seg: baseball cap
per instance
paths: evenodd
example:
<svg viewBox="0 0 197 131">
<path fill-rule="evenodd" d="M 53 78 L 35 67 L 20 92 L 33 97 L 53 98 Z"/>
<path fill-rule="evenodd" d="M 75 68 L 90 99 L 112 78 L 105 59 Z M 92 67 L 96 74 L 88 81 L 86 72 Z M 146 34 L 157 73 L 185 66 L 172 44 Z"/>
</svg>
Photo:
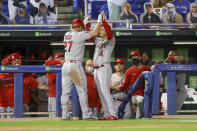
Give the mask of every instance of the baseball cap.
<svg viewBox="0 0 197 131">
<path fill-rule="evenodd" d="M 140 53 L 137 51 L 133 51 L 130 53 L 130 57 L 135 56 L 140 56 Z"/>
<path fill-rule="evenodd" d="M 8 58 L 9 61 L 16 59 L 21 59 L 23 57 L 17 53 L 13 53 L 9 55 Z"/>
<path fill-rule="evenodd" d="M 59 57 L 64 57 L 63 53 L 56 53 L 56 55 L 54 57 L 55 59 Z"/>
<path fill-rule="evenodd" d="M 116 59 L 114 63 L 116 63 L 114 64 L 120 63 L 124 64 L 124 60 L 120 59 Z"/>
<path fill-rule="evenodd" d="M 152 8 L 153 7 L 151 3 L 149 2 L 145 3 L 145 5 L 146 9 L 148 7 Z"/>
</svg>

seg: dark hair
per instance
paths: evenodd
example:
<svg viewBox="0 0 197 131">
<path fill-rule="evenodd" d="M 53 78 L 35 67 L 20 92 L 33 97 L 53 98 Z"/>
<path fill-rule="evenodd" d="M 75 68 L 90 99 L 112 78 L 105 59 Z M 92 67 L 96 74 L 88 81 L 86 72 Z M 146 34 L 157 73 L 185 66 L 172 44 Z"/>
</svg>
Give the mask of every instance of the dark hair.
<svg viewBox="0 0 197 131">
<path fill-rule="evenodd" d="M 47 15 L 50 16 L 50 14 L 47 7 L 45 3 L 40 3 L 39 8 L 38 14 L 39 18 L 41 15 L 40 8 L 45 7 L 47 11 Z"/>
<path fill-rule="evenodd" d="M 142 55 L 145 54 L 149 56 L 149 58 L 152 58 L 152 56 L 150 52 L 143 52 Z"/>
</svg>

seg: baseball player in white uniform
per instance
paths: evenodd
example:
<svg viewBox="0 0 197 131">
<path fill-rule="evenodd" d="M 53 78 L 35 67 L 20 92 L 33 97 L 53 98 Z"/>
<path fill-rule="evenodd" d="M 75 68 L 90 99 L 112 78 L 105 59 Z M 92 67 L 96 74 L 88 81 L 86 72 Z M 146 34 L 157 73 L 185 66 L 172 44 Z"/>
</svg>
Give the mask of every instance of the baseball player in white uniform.
<svg viewBox="0 0 197 131">
<path fill-rule="evenodd" d="M 114 105 L 113 100 L 110 94 L 110 81 L 112 73 L 111 64 L 110 66 L 111 56 L 112 52 L 115 45 L 115 39 L 113 35 L 109 26 L 105 20 L 105 15 L 103 15 L 103 25 L 100 30 L 100 37 L 96 37 L 95 39 L 95 43 L 96 45 L 93 60 L 95 70 L 94 71 L 94 79 L 97 86 L 99 95 L 102 105 L 104 113 L 104 116 L 101 117 L 100 120 L 104 120 L 105 119 L 109 120 L 113 120 L 117 119 L 116 113 L 114 109 Z"/>
<path fill-rule="evenodd" d="M 64 37 L 65 53 L 65 63 L 63 64 L 62 71 L 62 94 L 61 98 L 62 110 L 62 119 L 65 120 L 69 120 L 70 118 L 68 111 L 68 104 L 69 98 L 71 95 L 73 82 L 74 83 L 79 96 L 79 99 L 82 111 L 83 117 L 83 119 L 92 119 L 91 112 L 90 112 L 88 107 L 87 92 L 87 83 L 85 73 L 82 64 L 84 53 L 85 45 L 85 41 L 93 37 L 97 36 L 100 29 L 101 24 L 102 20 L 102 15 L 101 13 L 98 17 L 97 24 L 93 31 L 91 32 L 87 32 L 83 31 L 84 23 L 79 19 L 74 20 L 72 23 L 72 30 L 71 32 L 67 32 Z"/>
<path fill-rule="evenodd" d="M 113 97 L 115 110 L 118 116 L 118 109 L 121 103 L 126 96 L 126 93 L 123 91 L 118 90 L 118 87 L 123 83 L 124 79 L 124 73 L 123 73 L 125 65 L 124 67 L 124 61 L 122 59 L 118 59 L 116 60 L 115 61 L 114 68 L 116 72 L 112 74 L 111 80 L 111 84 L 110 88 L 112 97 Z M 125 113 L 123 118 L 126 119 L 130 119 L 131 117 L 131 113 L 132 115 L 131 109 L 129 103 L 128 103 L 125 108 Z"/>
</svg>

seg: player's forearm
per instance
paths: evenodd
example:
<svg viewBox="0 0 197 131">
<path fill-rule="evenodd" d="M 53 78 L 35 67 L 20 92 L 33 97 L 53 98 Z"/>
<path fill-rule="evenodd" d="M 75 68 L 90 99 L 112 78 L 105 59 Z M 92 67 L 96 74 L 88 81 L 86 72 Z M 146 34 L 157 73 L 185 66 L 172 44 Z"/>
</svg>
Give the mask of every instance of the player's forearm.
<svg viewBox="0 0 197 131">
<path fill-rule="evenodd" d="M 101 24 L 100 22 L 97 22 L 97 24 L 95 28 L 91 33 L 91 37 L 93 38 L 97 36 L 99 32 Z"/>
<path fill-rule="evenodd" d="M 50 88 L 48 86 L 43 84 L 39 84 L 37 88 L 43 90 L 48 90 Z"/>
<path fill-rule="evenodd" d="M 111 40 L 113 38 L 113 34 L 107 22 L 104 20 L 103 22 L 103 26 L 106 32 L 108 40 Z"/>
</svg>

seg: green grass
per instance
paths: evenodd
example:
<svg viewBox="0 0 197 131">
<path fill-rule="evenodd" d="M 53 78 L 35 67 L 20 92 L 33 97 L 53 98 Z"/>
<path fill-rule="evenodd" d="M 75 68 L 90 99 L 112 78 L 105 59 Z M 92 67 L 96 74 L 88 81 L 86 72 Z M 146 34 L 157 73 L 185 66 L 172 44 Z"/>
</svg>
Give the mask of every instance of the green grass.
<svg viewBox="0 0 197 131">
<path fill-rule="evenodd" d="M 156 120 L 151 120 L 152 119 L 148 120 L 128 120 L 110 121 L 85 121 L 81 120 L 77 121 L 65 121 L 57 120 L 39 121 L 1 121 L 0 123 L 0 127 L 3 126 L 42 126 L 55 125 L 62 126 L 60 125 L 66 126 L 66 125 L 70 126 L 83 125 L 143 125 L 160 124 L 183 124 L 187 123 L 193 124 L 197 124 L 197 120 L 178 119 L 174 120 L 165 120 L 160 119 Z"/>
<path fill-rule="evenodd" d="M 91 130 L 100 131 L 112 131 L 110 130 L 117 131 L 197 131 L 197 119 L 188 119 L 190 120 L 184 119 L 168 119 L 170 120 L 164 119 L 151 119 L 147 120 L 128 120 L 108 121 L 82 121 L 84 120 L 76 121 L 72 121 L 52 120 L 48 120 L 42 121 L 38 120 L 26 121 L 0 121 L 0 129 L 4 127 L 25 127 L 28 131 L 28 127 L 31 129 L 30 127 L 39 127 L 35 130 L 31 130 L 34 131 L 43 131 L 47 130 L 52 131 L 52 130 L 63 131 L 69 131 L 73 130 L 82 131 L 93 131 Z M 144 128 L 144 125 L 166 125 L 168 124 L 173 124 L 177 126 L 175 127 L 170 128 L 167 126 L 164 128 L 160 128 L 152 127 Z M 77 126 L 85 127 L 91 126 L 87 129 L 78 129 L 81 128 Z M 65 127 L 65 128 L 61 129 L 61 128 L 54 129 L 55 126 L 60 127 Z M 74 129 L 66 129 L 66 126 L 67 127 L 74 127 Z M 196 127 L 190 127 L 187 125 L 196 125 Z M 115 126 L 120 126 L 124 128 L 117 127 L 119 128 L 112 128 Z M 98 129 L 90 129 L 94 127 L 96 125 Z M 50 128 L 48 129 L 43 128 L 39 128 L 40 127 L 48 127 Z M 136 125 L 138 127 L 128 127 L 130 126 L 134 126 Z M 104 129 L 100 129 L 102 128 L 100 127 L 106 127 Z M 142 127 L 138 126 L 142 124 Z M 185 125 L 184 127 L 181 125 Z M 107 127 L 104 126 L 109 126 Z M 37 130 L 40 129 L 42 130 Z"/>
<path fill-rule="evenodd" d="M 188 131 L 188 128 L 123 128 L 119 129 L 115 128 L 112 128 L 108 129 L 62 129 L 58 130 L 60 129 L 54 130 L 55 129 L 49 130 L 47 130 L 47 131 L 53 131 L 51 130 L 58 131 L 76 131 L 74 130 L 79 131 Z M 189 128 L 189 131 L 197 131 L 197 128 Z M 46 131 L 46 130 L 32 130 L 33 131 Z"/>
</svg>

